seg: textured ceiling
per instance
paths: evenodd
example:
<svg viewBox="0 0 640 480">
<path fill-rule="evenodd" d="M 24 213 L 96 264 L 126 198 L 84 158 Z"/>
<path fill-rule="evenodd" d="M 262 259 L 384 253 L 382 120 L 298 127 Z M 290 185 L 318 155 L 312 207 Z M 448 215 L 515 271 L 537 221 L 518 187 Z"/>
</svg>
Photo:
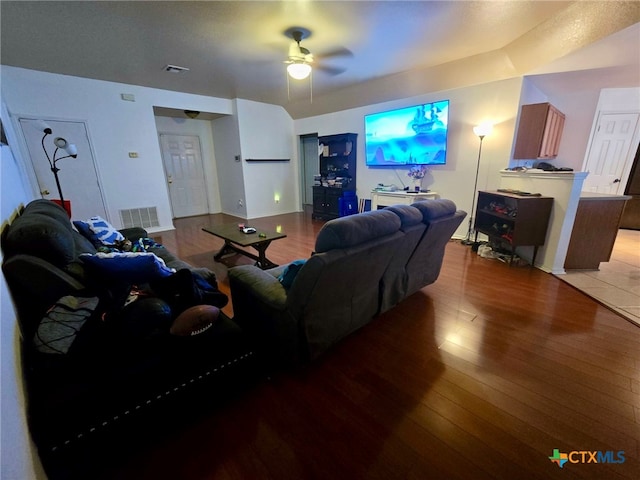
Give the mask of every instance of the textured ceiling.
<svg viewBox="0 0 640 480">
<path fill-rule="evenodd" d="M 40 2 L 3 0 L 0 4 L 2 50 L 0 56 L 2 64 L 90 78 L 226 98 L 241 98 L 281 105 L 297 118 L 419 94 L 434 89 L 462 87 L 466 80 L 452 77 L 446 66 L 464 66 L 464 62 L 481 58 L 488 70 L 466 81 L 489 81 L 536 71 L 547 74 L 563 70 L 562 59 L 640 21 L 640 2 L 477 1 L 392 1 L 380 2 L 358 1 L 228 1 Z M 314 69 L 312 104 L 308 81 L 290 82 L 288 90 L 284 64 L 290 40 L 283 33 L 291 26 L 303 26 L 312 34 L 301 43 L 319 58 L 318 64 L 344 71 L 336 76 Z M 633 55 L 618 55 L 620 59 L 599 52 L 607 66 L 638 72 L 638 28 L 624 38 L 634 44 L 622 47 L 625 52 L 634 51 Z M 573 70 L 600 70 L 599 60 L 590 55 L 574 61 Z M 188 67 L 190 71 L 178 74 L 162 71 L 166 64 Z M 420 83 L 406 78 L 429 77 L 432 71 L 440 72 L 438 81 Z M 347 50 L 353 54 L 323 58 L 323 54 Z M 556 63 L 555 67 L 546 72 L 544 66 Z"/>
</svg>

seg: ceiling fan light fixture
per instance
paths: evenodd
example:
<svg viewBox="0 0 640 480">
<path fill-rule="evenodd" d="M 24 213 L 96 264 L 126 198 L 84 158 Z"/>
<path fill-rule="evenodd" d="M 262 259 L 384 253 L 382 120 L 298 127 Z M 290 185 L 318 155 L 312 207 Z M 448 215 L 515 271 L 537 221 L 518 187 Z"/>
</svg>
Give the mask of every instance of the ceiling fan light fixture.
<svg viewBox="0 0 640 480">
<path fill-rule="evenodd" d="M 306 78 L 310 75 L 311 71 L 311 66 L 304 62 L 296 62 L 290 63 L 287 67 L 287 71 L 290 77 L 297 80 L 301 80 Z"/>
<path fill-rule="evenodd" d="M 185 115 L 190 118 L 193 119 L 197 118 L 200 114 L 200 111 L 190 110 L 184 110 Z"/>
</svg>

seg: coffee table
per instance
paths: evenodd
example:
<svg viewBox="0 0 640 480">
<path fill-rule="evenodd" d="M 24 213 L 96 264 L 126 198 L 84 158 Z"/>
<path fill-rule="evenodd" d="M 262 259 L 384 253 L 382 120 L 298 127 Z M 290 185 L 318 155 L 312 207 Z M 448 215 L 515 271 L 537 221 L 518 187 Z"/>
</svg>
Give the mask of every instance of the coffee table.
<svg viewBox="0 0 640 480">
<path fill-rule="evenodd" d="M 210 234 L 223 239 L 225 243 L 219 252 L 214 255 L 214 260 L 220 261 L 223 256 L 230 254 L 240 254 L 256 260 L 256 265 L 262 269 L 274 268 L 273 267 L 279 266 L 266 258 L 266 251 L 271 242 L 278 239 L 285 238 L 286 234 L 256 228 L 257 232 L 245 234 L 241 231 L 237 224 L 221 224 L 204 227 L 201 229 Z M 252 247 L 259 253 L 257 255 L 239 247 Z"/>
</svg>

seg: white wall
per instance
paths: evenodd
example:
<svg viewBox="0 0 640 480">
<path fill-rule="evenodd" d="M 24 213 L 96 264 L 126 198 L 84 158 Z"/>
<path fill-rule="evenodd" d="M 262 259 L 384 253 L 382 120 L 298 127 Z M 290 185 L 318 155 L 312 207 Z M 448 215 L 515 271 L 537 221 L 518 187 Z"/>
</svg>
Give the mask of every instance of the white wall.
<svg viewBox="0 0 640 480">
<path fill-rule="evenodd" d="M 492 134 L 484 138 L 477 190 L 496 189 L 500 183 L 499 170 L 508 166 L 511 154 L 516 118 L 518 113 L 522 79 L 518 78 L 489 83 L 475 86 L 432 93 L 396 101 L 383 103 L 295 121 L 295 135 L 316 133 L 322 135 L 351 132 L 358 134 L 357 151 L 357 196 L 369 200 L 371 191 L 378 183 L 399 185 L 412 183 L 407 175 L 408 168 L 373 168 L 365 166 L 364 153 L 364 115 L 396 108 L 446 99 L 450 99 L 449 116 L 449 132 L 447 150 L 447 165 L 430 167 L 430 172 L 423 182 L 423 187 L 439 193 L 441 197 L 451 199 L 461 209 L 470 212 L 472 207 L 473 193 L 479 146 L 479 140 L 472 127 L 487 120 L 495 124 Z M 465 236 L 468 228 L 467 222 L 463 222 L 456 233 L 457 238 Z"/>
<path fill-rule="evenodd" d="M 34 447 L 29 437 L 26 423 L 25 404 L 20 356 L 19 335 L 15 313 L 6 283 L 3 276 L 0 282 L 0 371 L 1 375 L 0 402 L 0 444 L 2 448 L 1 457 L 0 478 L 9 480 L 18 479 L 45 478 Z M 22 181 L 24 175 L 10 148 L 3 145 L 0 150 L 0 184 L 2 195 L 0 203 L 0 218 L 3 224 L 9 220 L 20 205 L 26 205 L 33 197 Z M 15 143 L 15 135 L 7 121 L 8 116 L 3 102 L 2 107 L 2 119 L 11 145 Z M 3 257 L 0 252 L 0 262 Z"/>
<path fill-rule="evenodd" d="M 158 133 L 158 142 L 160 134 L 187 135 L 199 136 L 200 141 L 205 181 L 207 190 L 208 208 L 209 213 L 217 213 L 221 212 L 221 205 L 218 174 L 217 170 L 213 140 L 212 127 L 212 122 L 207 120 L 201 120 L 185 118 L 155 116 L 155 120 Z"/>
<path fill-rule="evenodd" d="M 237 100 L 238 117 L 242 119 L 239 130 L 241 147 L 247 210 L 247 218 L 255 218 L 300 210 L 298 170 L 298 152 L 294 146 L 295 140 L 292 119 L 282 107 L 268 104 L 244 100 Z M 247 162 L 246 159 L 289 159 L 289 161 L 265 162 Z"/>
<path fill-rule="evenodd" d="M 116 227 L 120 227 L 119 210 L 153 205 L 158 207 L 160 230 L 173 228 L 169 198 L 165 179 L 153 110 L 154 106 L 205 111 L 226 114 L 232 114 L 232 102 L 228 100 L 149 88 L 47 73 L 12 67 L 2 66 L 1 75 L 2 96 L 15 126 L 20 115 L 65 120 L 79 120 L 87 122 L 90 139 L 95 152 L 97 169 L 102 182 L 109 219 Z M 135 94 L 135 102 L 124 101 L 120 98 L 121 93 Z M 132 159 L 127 156 L 130 151 L 139 152 L 139 158 Z M 28 159 L 28 153 L 22 143 L 21 153 Z M 37 195 L 37 188 L 33 187 L 33 195 Z"/>
<path fill-rule="evenodd" d="M 220 180 L 220 192 L 222 212 L 231 215 L 235 215 L 246 219 L 247 213 L 240 143 L 238 121 L 236 110 L 236 101 L 233 101 L 234 115 L 218 118 L 212 122 L 215 151 L 218 173 Z"/>
</svg>

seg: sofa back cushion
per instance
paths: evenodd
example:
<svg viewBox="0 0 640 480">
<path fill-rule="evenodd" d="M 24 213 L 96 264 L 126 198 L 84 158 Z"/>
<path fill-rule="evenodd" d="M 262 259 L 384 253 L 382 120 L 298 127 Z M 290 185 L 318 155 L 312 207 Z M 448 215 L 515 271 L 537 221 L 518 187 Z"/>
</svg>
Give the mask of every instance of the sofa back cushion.
<svg viewBox="0 0 640 480">
<path fill-rule="evenodd" d="M 24 214 L 14 221 L 5 237 L 3 247 L 7 256 L 18 254 L 32 255 L 44 259 L 56 266 L 63 267 L 75 259 L 74 239 L 71 228 L 67 228 L 54 218 L 38 213 L 33 214 Z"/>
<path fill-rule="evenodd" d="M 386 207 L 384 210 L 391 211 L 397 215 L 401 221 L 400 230 L 406 231 L 410 229 L 414 226 L 423 223 L 423 216 L 421 211 L 410 205 L 399 204 Z"/>
<path fill-rule="evenodd" d="M 452 201 L 445 199 L 419 201 L 412 205 L 422 212 L 423 220 L 426 225 L 426 230 L 417 247 L 407 263 L 407 288 L 406 295 L 410 295 L 419 289 L 434 282 L 438 277 L 443 262 L 445 247 L 458 227 L 466 216 L 466 212 L 457 209 Z"/>
<path fill-rule="evenodd" d="M 415 202 L 412 206 L 418 209 L 422 214 L 424 223 L 428 224 L 433 221 L 443 217 L 452 216 L 456 211 L 456 206 L 454 202 L 448 199 L 429 199 L 421 201 Z"/>
<path fill-rule="evenodd" d="M 3 237 L 3 250 L 6 257 L 18 254 L 31 255 L 47 261 L 57 267 L 65 269 L 76 262 L 81 253 L 96 253 L 93 245 L 77 232 L 73 230 L 70 220 L 65 210 L 58 205 L 47 200 L 38 199 L 27 205 L 20 216 L 9 226 L 6 233 Z"/>
<path fill-rule="evenodd" d="M 400 229 L 405 235 L 394 248 L 393 252 L 393 256 L 383 276 L 381 288 L 381 304 L 380 309 L 382 313 L 388 310 L 405 298 L 407 286 L 407 276 L 406 267 L 409 259 L 415 250 L 421 239 L 426 228 L 421 211 L 414 207 L 409 205 L 395 205 L 384 208 L 386 210 L 391 211 L 399 217 L 401 221 L 401 225 Z"/>
<path fill-rule="evenodd" d="M 289 318 L 295 319 L 302 329 L 301 335 L 305 340 L 303 356 L 313 360 L 341 339 L 369 322 L 379 312 L 381 279 L 392 257 L 392 253 L 405 235 L 400 231 L 401 219 L 391 211 L 377 210 L 338 218 L 327 222 L 317 235 L 314 254 L 302 266 L 288 292 L 286 303 Z"/>
<path fill-rule="evenodd" d="M 334 219 L 326 223 L 321 229 L 316 238 L 315 251 L 318 253 L 326 252 L 335 249 L 354 247 L 370 240 L 392 234 L 398 231 L 401 225 L 399 217 L 390 211 L 380 210 L 376 210 Z"/>
<path fill-rule="evenodd" d="M 30 202 L 23 210 L 22 215 L 35 214 L 35 213 L 45 215 L 58 221 L 62 225 L 69 226 L 70 230 L 70 220 L 67 211 L 59 205 L 51 201 L 44 199 L 37 199 Z"/>
</svg>

